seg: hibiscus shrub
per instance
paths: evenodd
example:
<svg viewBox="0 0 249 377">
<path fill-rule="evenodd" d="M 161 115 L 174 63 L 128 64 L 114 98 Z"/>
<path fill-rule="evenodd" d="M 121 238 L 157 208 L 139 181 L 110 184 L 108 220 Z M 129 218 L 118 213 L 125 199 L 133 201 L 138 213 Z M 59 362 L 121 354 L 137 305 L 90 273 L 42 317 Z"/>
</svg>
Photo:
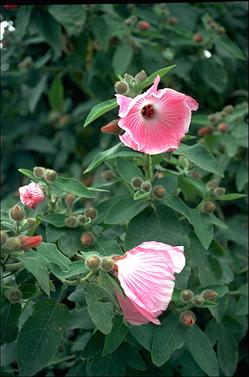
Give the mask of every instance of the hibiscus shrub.
<svg viewBox="0 0 249 377">
<path fill-rule="evenodd" d="M 215 108 L 210 105 L 219 91 L 206 78 L 202 81 L 203 97 L 212 86 L 213 98 L 202 98 L 195 89 L 171 87 L 171 78 L 178 68 L 173 59 L 170 65 L 150 68 L 143 64 L 136 70 L 122 70 L 122 58 L 129 59 L 116 51 L 117 75 L 113 80 L 114 88 L 101 95 L 95 87 L 97 100 L 84 107 L 83 132 L 93 128 L 101 137 L 101 145 L 84 156 L 83 180 L 75 178 L 65 167 L 63 174 L 51 164 L 18 169 L 18 174 L 24 179 L 17 196 L 12 196 L 3 201 L 1 221 L 1 258 L 2 280 L 1 303 L 1 375 L 6 376 L 218 376 L 232 376 L 246 373 L 247 291 L 247 165 L 246 158 L 248 105 L 243 100 L 244 91 L 233 104 L 219 100 Z M 48 22 L 55 26 L 53 18 L 63 25 L 62 31 L 70 49 L 68 33 L 76 44 L 75 29 L 62 18 L 67 6 L 57 13 L 55 6 L 49 6 Z M 161 38 L 155 30 L 151 31 L 150 16 L 143 7 L 138 7 L 139 22 L 130 16 L 129 22 L 151 38 Z M 49 96 L 51 104 L 56 104 L 62 94 L 61 77 L 57 76 L 53 81 Z M 215 44 L 222 50 L 222 40 L 215 38 L 207 16 L 203 16 L 202 22 L 212 37 L 208 43 Z M 173 29 L 177 20 L 154 7 L 155 15 L 168 19 L 166 28 Z M 51 36 L 45 33 L 46 24 L 37 21 L 45 39 L 50 40 L 52 48 L 56 50 L 56 32 Z M 46 10 L 36 6 L 28 11 L 26 6 L 19 18 L 37 11 L 41 21 L 45 18 Z M 102 18 L 107 14 L 115 20 L 114 8 L 102 5 Z M 233 52 L 243 60 L 243 53 L 229 42 Z M 105 46 L 104 30 L 95 37 Z M 213 71 L 222 63 L 210 60 Z M 223 33 L 221 25 L 215 23 L 216 33 Z M 201 35 L 195 35 L 194 43 L 202 43 Z M 204 104 L 210 104 L 209 110 L 203 110 Z M 102 126 L 101 131 L 94 126 L 99 122 Z M 200 80 L 201 68 L 198 75 L 191 78 Z M 72 17 L 78 14 L 72 6 Z M 120 28 L 118 37 L 124 37 Z"/>
</svg>

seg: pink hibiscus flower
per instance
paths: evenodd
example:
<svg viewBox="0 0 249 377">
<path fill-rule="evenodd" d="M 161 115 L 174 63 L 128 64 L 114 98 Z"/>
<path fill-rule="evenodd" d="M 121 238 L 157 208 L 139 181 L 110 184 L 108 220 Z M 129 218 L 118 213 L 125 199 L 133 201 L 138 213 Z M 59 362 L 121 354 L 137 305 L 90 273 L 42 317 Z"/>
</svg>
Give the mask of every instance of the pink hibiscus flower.
<svg viewBox="0 0 249 377">
<path fill-rule="evenodd" d="M 22 203 L 30 208 L 36 208 L 45 198 L 45 196 L 39 184 L 32 182 L 28 185 L 26 185 L 19 188 L 20 199 Z"/>
<path fill-rule="evenodd" d="M 120 119 L 118 123 L 119 127 L 126 131 L 124 134 L 119 136 L 120 140 L 127 146 L 135 150 L 149 154 L 157 154 L 174 150 L 178 148 L 183 137 L 188 131 L 191 119 L 191 111 L 198 109 L 198 103 L 191 97 L 171 89 L 166 88 L 159 90 L 157 88 L 161 76 L 157 76 L 154 81 L 154 84 L 145 92 L 132 99 L 123 95 L 117 94 L 116 95 L 119 106 L 119 114 Z"/>
<path fill-rule="evenodd" d="M 126 297 L 122 297 L 116 290 L 117 297 L 125 318 L 128 322 L 134 325 L 139 325 L 151 322 L 157 324 L 161 324 L 157 318 L 167 307 L 171 299 L 174 288 L 174 273 L 180 273 L 185 264 L 184 250 L 183 246 L 172 246 L 159 242 L 151 241 L 145 242 L 129 251 L 123 256 L 115 258 L 115 267 L 116 273 Z"/>
</svg>

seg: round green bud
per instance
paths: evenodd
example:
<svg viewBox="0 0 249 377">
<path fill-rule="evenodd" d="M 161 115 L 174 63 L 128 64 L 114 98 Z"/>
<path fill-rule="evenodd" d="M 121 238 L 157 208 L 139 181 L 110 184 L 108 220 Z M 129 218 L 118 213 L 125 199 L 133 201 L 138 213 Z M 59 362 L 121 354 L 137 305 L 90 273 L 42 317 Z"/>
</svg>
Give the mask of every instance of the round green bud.
<svg viewBox="0 0 249 377">
<path fill-rule="evenodd" d="M 226 31 L 226 30 L 223 26 L 219 26 L 217 29 L 217 33 L 220 35 L 224 35 Z"/>
<path fill-rule="evenodd" d="M 141 70 L 137 75 L 136 73 L 135 79 L 136 83 L 139 83 L 143 81 L 147 78 L 147 75 L 145 71 L 143 70 Z"/>
<path fill-rule="evenodd" d="M 70 208 L 73 206 L 74 200 L 75 202 L 76 196 L 74 194 L 70 193 L 69 193 L 64 197 L 64 201 L 66 205 Z"/>
<path fill-rule="evenodd" d="M 208 214 L 212 213 L 216 210 L 216 206 L 214 202 L 210 201 L 207 201 L 203 203 L 202 208 L 201 208 L 203 212 Z"/>
<path fill-rule="evenodd" d="M 228 114 L 230 114 L 234 112 L 234 106 L 232 105 L 228 105 L 224 107 L 223 110 L 224 111 Z"/>
<path fill-rule="evenodd" d="M 107 272 L 108 272 L 112 271 L 115 263 L 114 262 L 112 258 L 110 257 L 104 257 L 103 259 L 102 257 L 101 264 L 101 269 Z"/>
<path fill-rule="evenodd" d="M 91 207 L 87 208 L 85 212 L 85 216 L 91 219 L 92 220 L 96 219 L 97 215 L 97 211 L 94 207 Z"/>
<path fill-rule="evenodd" d="M 13 304 L 20 303 L 20 302 L 22 299 L 22 291 L 17 288 L 9 288 L 5 293 L 6 298 Z"/>
<path fill-rule="evenodd" d="M 215 179 L 208 181 L 206 185 L 207 189 L 209 190 L 213 190 L 218 187 L 218 181 Z"/>
<path fill-rule="evenodd" d="M 70 216 L 66 218 L 65 221 L 65 225 L 70 228 L 74 228 L 77 227 L 78 223 L 77 217 L 75 216 Z"/>
<path fill-rule="evenodd" d="M 225 194 L 226 190 L 224 187 L 217 187 L 214 191 L 215 196 L 220 196 Z"/>
<path fill-rule="evenodd" d="M 196 306 L 201 306 L 203 304 L 204 300 L 204 298 L 202 296 L 198 295 L 194 296 L 191 300 L 191 303 Z"/>
<path fill-rule="evenodd" d="M 46 168 L 40 167 L 34 167 L 33 170 L 33 174 L 34 174 L 36 178 L 42 178 L 44 177 L 45 169 Z"/>
<path fill-rule="evenodd" d="M 143 183 L 143 179 L 139 177 L 133 177 L 131 181 L 131 184 L 134 189 L 139 189 Z"/>
<path fill-rule="evenodd" d="M 150 193 L 148 192 L 151 192 L 152 188 L 151 184 L 148 182 L 143 182 L 141 186 L 142 191 Z"/>
<path fill-rule="evenodd" d="M 87 248 L 88 247 L 92 246 L 95 243 L 96 239 L 94 235 L 90 232 L 84 232 L 81 236 L 81 242 L 83 246 Z"/>
<path fill-rule="evenodd" d="M 128 84 L 126 82 L 122 81 L 117 81 L 114 86 L 115 90 L 116 93 L 119 94 L 124 95 L 128 92 L 129 88 Z"/>
<path fill-rule="evenodd" d="M 3 249 L 9 252 L 15 251 L 19 251 L 21 248 L 21 241 L 16 237 L 9 237 L 6 241 L 3 247 Z"/>
<path fill-rule="evenodd" d="M 10 209 L 10 215 L 11 219 L 17 222 L 19 222 L 23 220 L 24 220 L 25 216 L 25 212 L 23 208 L 22 208 L 18 205 L 16 205 Z"/>
<path fill-rule="evenodd" d="M 84 215 L 78 215 L 77 220 L 78 218 L 78 222 L 80 225 L 84 225 L 87 221 L 87 217 Z"/>
<path fill-rule="evenodd" d="M 193 292 L 191 290 L 187 289 L 183 290 L 182 290 L 180 294 L 180 298 L 185 304 L 185 302 L 189 302 L 194 296 Z"/>
<path fill-rule="evenodd" d="M 213 124 L 215 124 L 219 119 L 220 118 L 216 115 L 218 114 L 210 114 L 208 117 L 209 122 Z"/>
<path fill-rule="evenodd" d="M 49 183 L 50 183 L 54 182 L 57 178 L 58 175 L 57 172 L 51 169 L 47 169 L 45 173 L 45 177 L 44 175 L 46 181 Z"/>
<path fill-rule="evenodd" d="M 218 296 L 218 293 L 216 291 L 212 290 L 204 290 L 201 295 L 202 296 L 204 300 L 215 301 Z"/>
<path fill-rule="evenodd" d="M 156 185 L 153 189 L 153 195 L 158 199 L 163 199 L 166 195 L 166 189 L 161 185 Z"/>
<path fill-rule="evenodd" d="M 101 173 L 101 177 L 104 181 L 109 182 L 113 180 L 113 172 L 110 170 L 106 170 Z"/>
<path fill-rule="evenodd" d="M 92 271 L 96 271 L 100 269 L 101 262 L 101 258 L 99 256 L 95 255 L 90 255 L 92 256 L 87 257 L 85 261 L 85 266 Z"/>
</svg>

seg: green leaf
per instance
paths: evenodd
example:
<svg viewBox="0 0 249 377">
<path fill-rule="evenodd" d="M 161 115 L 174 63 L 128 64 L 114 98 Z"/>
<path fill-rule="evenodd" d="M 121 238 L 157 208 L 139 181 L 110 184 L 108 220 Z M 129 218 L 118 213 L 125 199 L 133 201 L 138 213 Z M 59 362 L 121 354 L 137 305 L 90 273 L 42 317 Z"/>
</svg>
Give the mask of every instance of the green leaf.
<svg viewBox="0 0 249 377">
<path fill-rule="evenodd" d="M 32 180 L 36 182 L 40 181 L 34 176 L 34 175 L 32 171 L 27 169 L 18 169 L 19 172 L 28 177 Z"/>
<path fill-rule="evenodd" d="M 239 46 L 232 42 L 228 36 L 223 36 L 223 37 L 216 39 L 215 44 L 217 51 L 220 55 L 230 58 L 232 57 L 236 59 L 244 60 L 246 59 L 242 51 Z"/>
<path fill-rule="evenodd" d="M 211 88 L 218 92 L 218 93 L 222 93 L 226 89 L 228 81 L 228 76 L 226 68 L 223 62 L 219 59 L 217 55 L 214 54 L 208 59 L 198 61 L 198 65 L 197 67 L 200 76 L 206 86 Z"/>
<path fill-rule="evenodd" d="M 142 345 L 146 350 L 151 351 L 152 342 L 155 330 L 156 330 L 155 326 L 149 323 L 149 324 L 142 325 L 138 326 L 129 326 L 129 328 L 128 329 L 132 336 L 136 339 L 138 343 Z"/>
<path fill-rule="evenodd" d="M 215 198 L 216 200 L 225 201 L 230 201 L 242 198 L 247 196 L 246 194 L 232 193 L 228 193 L 230 194 L 226 194 L 218 196 Z"/>
<path fill-rule="evenodd" d="M 70 310 L 69 324 L 69 328 L 72 329 L 82 329 L 89 330 L 94 328 L 94 325 L 90 317 L 88 312 L 87 307 L 85 307 L 78 309 L 74 309 Z"/>
<path fill-rule="evenodd" d="M 55 244 L 49 243 L 42 243 L 37 249 L 37 253 L 39 254 L 47 260 L 50 264 L 53 263 L 60 267 L 63 271 L 65 271 L 69 269 L 71 262 L 68 258 L 63 255 L 58 249 Z"/>
<path fill-rule="evenodd" d="M 65 227 L 65 220 L 67 216 L 65 214 L 53 213 L 49 213 L 44 215 L 39 215 L 36 217 L 40 220 L 45 222 L 49 224 L 52 224 L 53 226 L 58 228 Z"/>
<path fill-rule="evenodd" d="M 147 87 L 151 85 L 154 81 L 158 74 L 161 78 L 163 77 L 173 69 L 176 65 L 172 65 L 172 66 L 165 67 L 160 69 L 156 71 L 152 74 L 145 79 L 147 80 L 145 80 L 139 85 L 139 89 L 142 90 Z"/>
<path fill-rule="evenodd" d="M 182 143 L 179 149 L 173 152 L 173 153 L 177 155 L 182 155 L 198 166 L 202 169 L 206 171 L 211 172 L 220 176 L 224 176 L 220 169 L 218 163 L 214 157 L 213 157 L 205 146 L 201 144 L 195 144 L 191 146 L 183 144 Z"/>
<path fill-rule="evenodd" d="M 32 376 L 45 367 L 54 357 L 62 340 L 63 330 L 67 325 L 69 317 L 69 311 L 66 306 L 55 301 L 40 301 L 33 306 L 33 314 L 27 319 L 18 335 L 17 344 L 17 360 L 20 371 L 20 375 L 28 376 Z"/>
<path fill-rule="evenodd" d="M 73 178 L 70 178 L 58 177 L 54 183 L 53 182 L 53 186 L 60 190 L 64 192 L 71 193 L 79 197 L 90 198 L 94 198 L 95 196 L 88 190 L 86 186 L 85 186 L 77 180 Z"/>
<path fill-rule="evenodd" d="M 198 326 L 194 325 L 193 327 L 189 329 L 186 339 L 185 346 L 189 351 L 200 368 L 209 376 L 219 376 L 219 367 L 216 355 L 213 349 L 208 337 Z"/>
<path fill-rule="evenodd" d="M 115 254 L 117 254 L 122 255 L 123 253 L 115 239 L 109 239 L 105 238 L 102 236 L 101 236 L 97 238 L 95 244 L 89 248 L 87 248 L 87 252 L 96 252 L 102 255 L 103 256 L 109 256 Z"/>
<path fill-rule="evenodd" d="M 63 110 L 64 98 L 64 87 L 62 83 L 62 80 L 60 76 L 56 76 L 53 81 L 50 89 L 48 95 L 49 102 L 52 109 L 55 111 L 61 112 Z"/>
<path fill-rule="evenodd" d="M 82 229 L 78 228 L 77 229 L 67 228 L 63 228 L 60 236 L 58 240 L 58 247 L 62 253 L 63 252 L 66 256 L 70 257 L 74 256 L 74 254 L 82 248 L 82 245 L 80 241 L 80 237 L 82 233 Z"/>
<path fill-rule="evenodd" d="M 12 304 L 7 300 L 1 303 L 1 311 L 0 332 L 0 336 L 1 342 L 5 343 L 9 343 L 15 340 L 18 332 L 18 322 L 22 309 L 20 304 L 19 303 L 15 304 Z"/>
<path fill-rule="evenodd" d="M 236 339 L 232 333 L 227 328 L 220 324 L 218 333 L 217 352 L 218 358 L 220 365 L 222 371 L 223 371 L 224 375 L 228 377 L 233 376 L 236 371 L 239 359 L 238 358 L 239 354 L 238 349 L 238 344 Z"/>
<path fill-rule="evenodd" d="M 36 7 L 33 16 L 37 27 L 40 32 L 44 37 L 47 43 L 53 48 L 56 55 L 59 55 L 61 51 L 61 29 L 59 25 L 55 20 L 45 9 L 39 8 Z"/>
<path fill-rule="evenodd" d="M 190 221 L 194 228 L 194 230 L 202 245 L 205 249 L 208 249 L 212 241 L 214 236 L 214 232 L 213 225 L 210 221 L 209 215 L 205 214 L 203 214 L 198 210 L 192 210 L 190 213 Z"/>
<path fill-rule="evenodd" d="M 59 278 L 65 279 L 74 277 L 77 275 L 85 274 L 89 272 L 89 271 L 85 266 L 84 261 L 75 261 L 71 262 L 67 269 L 68 270 L 62 270 L 64 269 L 60 268 L 58 264 L 51 263 L 51 270 L 53 274 Z"/>
<path fill-rule="evenodd" d="M 167 362 L 175 351 L 183 347 L 187 331 L 187 328 L 180 324 L 178 316 L 174 315 L 169 315 L 156 330 L 154 334 L 152 345 L 151 355 L 153 363 L 158 367 L 162 365 Z"/>
<path fill-rule="evenodd" d="M 178 219 L 174 212 L 169 208 L 165 208 L 165 206 L 158 206 L 155 211 L 151 208 L 147 208 L 141 213 L 135 217 L 129 222 L 128 229 L 126 234 L 125 243 L 125 250 L 129 250 L 143 242 L 152 240 L 166 243 L 172 245 L 186 245 L 187 241 L 187 237 L 182 230 L 181 224 Z"/>
<path fill-rule="evenodd" d="M 86 119 L 84 123 L 84 127 L 88 126 L 91 123 L 106 113 L 115 108 L 119 106 L 118 105 L 116 99 L 109 99 L 111 100 L 107 100 L 99 104 L 94 106 L 91 110 Z"/>
<path fill-rule="evenodd" d="M 32 251 L 30 251 L 21 256 L 17 257 L 23 264 L 26 269 L 33 274 L 33 275 L 42 289 L 48 296 L 50 295 L 49 282 L 48 263 L 46 259 L 36 252 Z"/>
<path fill-rule="evenodd" d="M 29 90 L 28 103 L 29 109 L 31 113 L 35 113 L 34 112 L 39 101 L 45 89 L 47 81 L 47 75 L 43 75 L 38 82 L 37 85 Z"/>
<path fill-rule="evenodd" d="M 115 351 L 120 345 L 124 340 L 128 331 L 128 329 L 125 325 L 123 319 L 124 318 L 120 316 L 116 318 L 115 318 L 111 332 L 107 335 L 106 334 L 105 341 L 102 356 L 105 356 Z"/>
<path fill-rule="evenodd" d="M 68 5 L 60 5 L 56 4 L 58 5 L 49 5 L 48 8 L 49 13 L 62 25 L 63 25 L 67 32 L 69 36 L 76 35 L 74 36 L 79 36 L 82 31 L 84 25 L 86 20 L 86 10 L 85 10 L 83 5 L 76 5 L 70 4 L 70 6 Z"/>
<path fill-rule="evenodd" d="M 134 158 L 138 157 L 142 157 L 142 154 L 131 150 L 123 146 L 122 143 L 119 143 L 104 151 L 99 153 L 90 164 L 86 170 L 85 169 L 84 173 L 87 173 L 91 171 L 100 165 L 102 162 L 114 159 L 118 157 Z"/>
<path fill-rule="evenodd" d="M 131 46 L 129 44 L 125 43 L 120 43 L 122 44 L 119 44 L 114 53 L 112 61 L 112 65 L 114 69 L 114 71 L 116 75 L 125 73 L 129 66 L 131 62 L 133 54 L 133 50 Z"/>
<path fill-rule="evenodd" d="M 104 219 L 104 223 L 113 225 L 117 224 L 121 224 L 128 221 L 144 210 L 145 207 L 147 207 L 147 202 L 143 201 L 144 202 L 139 202 L 135 201 L 130 197 L 126 196 L 122 198 L 121 198 L 114 202 L 113 206 L 111 206 L 106 215 Z"/>
<path fill-rule="evenodd" d="M 124 355 L 120 354 L 117 349 L 117 351 L 103 358 L 98 356 L 99 357 L 94 358 L 91 364 L 91 375 L 96 377 L 100 376 L 104 377 L 108 376 L 113 377 L 118 377 L 116 376 L 123 377 L 125 374 L 125 368 L 126 370 L 125 364 Z"/>
<path fill-rule="evenodd" d="M 33 6 L 29 6 L 31 5 L 27 6 L 24 6 L 20 7 L 17 13 L 15 23 L 15 28 L 17 28 L 18 32 L 17 38 L 20 40 L 22 40 L 27 30 L 30 20 L 31 14 L 33 10 Z"/>
<path fill-rule="evenodd" d="M 139 177 L 143 179 L 144 179 L 144 177 L 140 169 L 134 163 L 124 159 L 120 158 L 118 158 L 116 164 L 116 168 L 118 173 L 123 180 L 129 184 L 131 184 L 131 181 L 133 177 Z"/>
</svg>

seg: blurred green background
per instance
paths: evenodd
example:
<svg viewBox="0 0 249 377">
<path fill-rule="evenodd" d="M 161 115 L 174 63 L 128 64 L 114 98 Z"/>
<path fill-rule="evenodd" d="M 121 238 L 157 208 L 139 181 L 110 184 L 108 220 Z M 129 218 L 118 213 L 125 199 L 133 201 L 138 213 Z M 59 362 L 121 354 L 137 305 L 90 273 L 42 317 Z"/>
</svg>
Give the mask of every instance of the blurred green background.
<svg viewBox="0 0 249 377">
<path fill-rule="evenodd" d="M 1 10 L 1 30 L 3 35 L 1 43 L 2 109 L 2 135 L 1 140 L 3 153 L 1 174 L 2 196 L 5 197 L 16 190 L 24 181 L 16 169 L 21 168 L 31 169 L 35 166 L 46 166 L 66 175 L 81 178 L 83 169 L 89 162 L 97 150 L 108 147 L 116 140 L 113 136 L 100 134 L 100 127 L 117 117 L 117 111 L 113 110 L 92 125 L 84 129 L 82 123 L 93 105 L 114 96 L 114 84 L 118 79 L 118 74 L 128 73 L 134 75 L 143 69 L 149 74 L 156 70 L 168 65 L 177 64 L 172 72 L 162 80 L 162 85 L 176 89 L 192 96 L 201 104 L 191 128 L 192 135 L 197 135 L 199 128 L 210 125 L 210 115 L 217 112 L 222 121 L 222 108 L 227 105 L 239 105 L 248 102 L 248 76 L 246 60 L 248 56 L 247 43 L 247 30 L 248 2 L 199 3 L 161 4 L 93 4 L 85 5 L 3 6 Z M 243 133 L 241 145 L 229 155 L 235 161 L 240 150 L 244 148 L 245 138 Z M 245 155 L 243 151 L 239 155 L 238 163 L 244 164 Z M 234 144 L 234 140 L 229 139 L 230 149 Z M 245 110 L 242 115 L 245 121 Z"/>
</svg>

